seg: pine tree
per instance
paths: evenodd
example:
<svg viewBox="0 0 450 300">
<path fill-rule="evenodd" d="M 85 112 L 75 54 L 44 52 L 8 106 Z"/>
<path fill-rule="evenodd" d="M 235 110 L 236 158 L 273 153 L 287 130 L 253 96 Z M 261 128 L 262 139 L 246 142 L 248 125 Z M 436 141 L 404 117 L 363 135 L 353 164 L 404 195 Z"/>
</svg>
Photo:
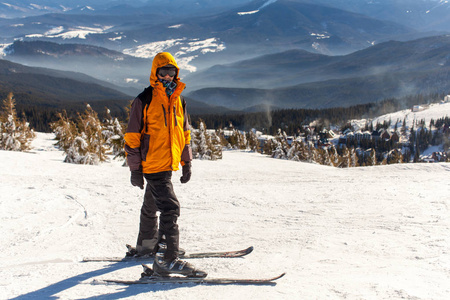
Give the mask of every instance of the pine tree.
<svg viewBox="0 0 450 300">
<path fill-rule="evenodd" d="M 395 164 L 402 163 L 403 161 L 403 157 L 402 152 L 398 149 L 392 149 L 394 150 L 390 151 L 387 157 L 387 163 L 390 164 Z"/>
<path fill-rule="evenodd" d="M 0 117 L 0 149 L 14 151 L 25 151 L 30 149 L 30 144 L 35 135 L 33 130 L 29 128 L 29 124 L 25 119 L 21 120 L 18 119 L 15 107 L 15 102 L 14 98 L 13 93 L 9 93 L 7 97 L 3 101 L 2 109 Z"/>
<path fill-rule="evenodd" d="M 300 161 L 300 159 L 298 155 L 300 151 L 300 142 L 296 140 L 295 139 L 292 143 L 290 148 L 287 153 L 287 159 L 290 160 L 296 161 Z"/>
<path fill-rule="evenodd" d="M 346 168 L 350 167 L 351 163 L 350 152 L 349 150 L 345 145 L 342 151 L 342 155 L 341 155 L 338 167 L 342 168 Z"/>
<path fill-rule="evenodd" d="M 78 129 L 75 123 L 70 120 L 67 116 L 65 109 L 63 112 L 57 114 L 59 120 L 50 124 L 50 126 L 56 137 L 57 142 L 56 145 L 65 152 L 69 149 L 74 141 L 78 134 Z"/>
<path fill-rule="evenodd" d="M 69 120 L 65 114 L 60 114 L 60 120 L 50 125 L 55 133 L 58 140 L 57 144 L 63 149 L 66 154 L 64 162 L 78 164 L 88 164 L 93 165 L 107 160 L 106 151 L 105 140 L 103 136 L 103 127 L 96 112 L 88 104 L 86 110 L 83 114 L 78 115 L 77 125 Z"/>
<path fill-rule="evenodd" d="M 236 150 L 240 149 L 241 150 L 245 150 L 247 147 L 247 140 L 245 134 L 241 133 L 242 132 L 236 129 L 233 129 L 233 133 L 232 134 L 229 138 L 229 142 L 232 148 Z"/>
<path fill-rule="evenodd" d="M 114 156 L 114 158 L 125 158 L 125 153 L 124 146 L 125 142 L 124 139 L 125 131 L 117 118 L 112 117 L 109 109 L 106 109 L 106 116 L 103 122 L 103 129 L 102 133 L 105 141 L 105 145 L 111 152 Z"/>
<path fill-rule="evenodd" d="M 272 155 L 272 154 L 275 150 L 277 146 L 277 142 L 272 138 L 265 140 L 265 142 L 263 148 L 263 154 L 268 155 Z"/>
<path fill-rule="evenodd" d="M 320 149 L 322 148 L 318 149 L 317 150 L 317 158 L 316 162 L 317 162 L 322 165 L 331 166 L 332 164 L 328 151 L 325 149 Z"/>
<path fill-rule="evenodd" d="M 251 151 L 255 152 L 259 152 L 260 145 L 256 134 L 253 130 L 249 130 L 251 131 L 247 133 L 247 148 Z"/>
<path fill-rule="evenodd" d="M 356 167 L 360 165 L 359 161 L 358 163 L 358 158 L 357 154 L 355 150 L 356 149 L 352 147 L 350 150 L 350 163 L 349 167 Z"/>
<path fill-rule="evenodd" d="M 334 145 L 331 145 L 328 150 L 329 158 L 330 156 L 331 166 L 337 167 L 340 163 L 341 158 L 340 157 Z"/>
<path fill-rule="evenodd" d="M 197 132 L 196 139 L 197 143 L 196 152 L 196 158 L 205 159 L 210 159 L 210 155 L 208 147 L 208 141 L 207 137 L 206 126 L 205 124 L 201 119 L 199 123 L 199 128 Z"/>
<path fill-rule="evenodd" d="M 191 139 L 190 143 L 193 156 L 194 160 L 196 158 L 198 158 L 198 147 L 199 143 L 198 136 L 198 131 L 191 125 L 190 124 Z"/>
<path fill-rule="evenodd" d="M 276 147 L 272 154 L 271 154 L 273 158 L 284 159 L 288 159 L 287 155 L 289 148 L 288 142 L 287 141 L 287 137 L 286 133 L 281 131 L 279 128 L 278 133 L 278 134 L 276 138 Z"/>
<path fill-rule="evenodd" d="M 219 135 L 216 131 L 210 131 L 208 135 L 210 148 L 211 150 L 211 160 L 223 159 L 222 149 L 223 148 L 222 141 Z"/>
<path fill-rule="evenodd" d="M 366 167 L 367 166 L 372 166 L 377 165 L 376 151 L 372 147 L 369 152 L 365 160 Z"/>
<path fill-rule="evenodd" d="M 203 120 L 199 120 L 198 125 L 199 129 L 195 129 L 191 127 L 191 148 L 193 153 L 193 157 L 200 159 L 213 160 L 222 159 L 222 142 L 220 136 L 214 131 L 207 132 L 206 126 Z"/>
</svg>

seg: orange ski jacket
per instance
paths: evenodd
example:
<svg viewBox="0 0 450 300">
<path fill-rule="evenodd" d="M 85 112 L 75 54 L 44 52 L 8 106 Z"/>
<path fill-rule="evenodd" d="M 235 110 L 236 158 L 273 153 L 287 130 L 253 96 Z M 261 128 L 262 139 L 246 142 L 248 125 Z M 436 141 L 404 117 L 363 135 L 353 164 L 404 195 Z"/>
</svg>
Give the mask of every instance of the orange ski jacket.
<svg viewBox="0 0 450 300">
<path fill-rule="evenodd" d="M 127 157 L 127 161 L 131 171 L 136 170 L 142 170 L 142 172 L 148 174 L 166 171 L 174 171 L 179 170 L 179 165 L 192 160 L 192 151 L 190 145 L 191 139 L 185 100 L 180 96 L 185 87 L 178 76 L 179 69 L 174 58 L 170 53 L 165 52 L 157 54 L 153 60 L 150 78 L 150 86 L 135 98 L 131 106 L 130 117 L 127 130 L 125 136 L 125 149 Z M 178 70 L 177 74 L 174 79 L 177 85 L 173 93 L 170 97 L 166 94 L 166 90 L 162 83 L 158 80 L 156 73 L 158 68 L 168 65 L 169 64 L 175 66 Z M 150 103 L 145 99 L 151 99 Z"/>
</svg>

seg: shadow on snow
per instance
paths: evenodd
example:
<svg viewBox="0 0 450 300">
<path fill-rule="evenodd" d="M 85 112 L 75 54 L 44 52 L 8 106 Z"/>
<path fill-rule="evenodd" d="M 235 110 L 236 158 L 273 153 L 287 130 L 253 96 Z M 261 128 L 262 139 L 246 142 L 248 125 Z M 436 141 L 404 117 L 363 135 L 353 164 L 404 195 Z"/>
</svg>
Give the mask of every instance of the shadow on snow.
<svg viewBox="0 0 450 300">
<path fill-rule="evenodd" d="M 54 295 L 79 285 L 83 281 L 125 268 L 130 267 L 130 263 L 115 263 L 104 268 L 88 272 L 71 277 L 55 283 L 48 286 L 32 292 L 12 298 L 10 300 L 52 299 L 58 299 L 59 297 Z M 123 287 L 123 289 L 114 293 L 110 293 L 103 295 L 97 295 L 86 298 L 79 298 L 84 300 L 95 299 L 115 299 L 137 295 L 141 293 L 146 293 L 150 291 L 169 290 L 180 286 L 181 285 L 165 284 L 163 285 L 153 285 L 150 287 L 149 285 L 139 286 L 113 285 L 116 287 Z"/>
</svg>

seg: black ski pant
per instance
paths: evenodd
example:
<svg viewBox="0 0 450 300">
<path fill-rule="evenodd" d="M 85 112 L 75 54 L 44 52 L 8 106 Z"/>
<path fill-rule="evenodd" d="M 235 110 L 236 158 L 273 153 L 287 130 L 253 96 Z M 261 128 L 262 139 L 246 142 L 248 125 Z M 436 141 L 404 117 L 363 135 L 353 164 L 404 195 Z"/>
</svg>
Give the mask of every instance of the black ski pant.
<svg viewBox="0 0 450 300">
<path fill-rule="evenodd" d="M 176 257 L 179 250 L 179 232 L 177 220 L 180 215 L 180 205 L 174 192 L 171 180 L 172 174 L 171 170 L 152 174 L 144 174 L 147 184 L 140 216 L 140 227 L 137 245 L 142 245 L 144 241 L 154 240 L 155 247 L 160 239 L 164 236 L 167 247 L 165 254 L 165 259 L 172 259 Z M 158 220 L 157 211 L 160 211 L 159 220 L 159 233 L 158 230 Z"/>
</svg>

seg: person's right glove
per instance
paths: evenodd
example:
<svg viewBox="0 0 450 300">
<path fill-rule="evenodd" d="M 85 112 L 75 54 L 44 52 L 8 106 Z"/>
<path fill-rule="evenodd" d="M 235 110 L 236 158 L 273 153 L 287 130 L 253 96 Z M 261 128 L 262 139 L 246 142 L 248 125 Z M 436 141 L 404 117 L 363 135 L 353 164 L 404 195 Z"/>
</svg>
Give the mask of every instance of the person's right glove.
<svg viewBox="0 0 450 300">
<path fill-rule="evenodd" d="M 131 184 L 134 186 L 140 187 L 140 189 L 144 189 L 144 178 L 143 173 L 139 170 L 135 170 L 131 171 Z"/>
</svg>

